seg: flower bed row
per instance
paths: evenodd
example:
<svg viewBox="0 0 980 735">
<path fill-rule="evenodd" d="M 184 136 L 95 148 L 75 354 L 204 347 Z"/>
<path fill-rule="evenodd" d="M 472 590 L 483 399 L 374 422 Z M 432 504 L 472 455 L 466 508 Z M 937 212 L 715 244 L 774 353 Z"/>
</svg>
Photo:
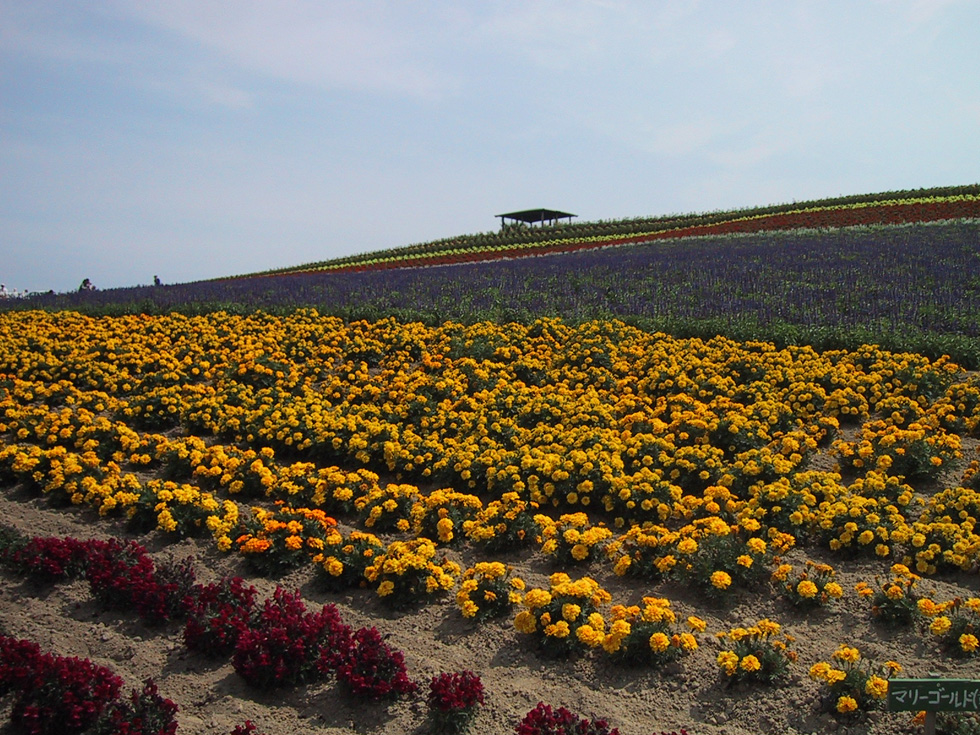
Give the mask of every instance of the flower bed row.
<svg viewBox="0 0 980 735">
<path fill-rule="evenodd" d="M 317 613 L 307 609 L 299 594 L 279 588 L 259 606 L 255 589 L 236 576 L 207 585 L 193 584 L 194 572 L 187 563 L 157 567 L 139 544 L 44 537 L 25 539 L 7 529 L 1 556 L 4 565 L 39 582 L 86 576 L 97 599 L 112 608 L 132 610 L 150 625 L 177 619 L 184 622 L 183 639 L 187 647 L 209 657 L 230 657 L 235 671 L 251 686 L 264 689 L 315 682 L 331 674 L 353 696 L 371 701 L 415 693 L 419 687 L 407 675 L 403 654 L 388 647 L 375 627 L 352 631 L 341 619 L 334 605 L 326 605 Z M 479 598 L 487 618 L 520 604 L 524 609 L 513 619 L 517 632 L 534 637 L 540 655 L 559 658 L 598 648 L 619 664 L 661 668 L 699 650 L 698 636 L 707 626 L 699 617 L 689 616 L 682 632 L 669 600 L 646 596 L 639 606 L 611 605 L 611 596 L 590 577 L 574 579 L 561 572 L 552 575 L 549 589 L 524 589 L 523 583 L 514 585 L 504 564 L 482 564 L 469 572 L 457 598 L 463 616 L 476 617 L 482 606 L 465 604 Z M 939 638 L 943 648 L 962 658 L 976 655 L 980 630 L 980 598 L 934 601 L 917 590 L 919 576 L 897 563 L 889 580 L 858 584 L 858 593 L 871 599 L 870 614 L 887 623 L 915 623 Z M 731 681 L 770 684 L 785 678 L 797 655 L 779 623 L 765 618 L 747 628 L 739 627 L 716 635 L 723 647 L 715 659 L 723 677 Z M 887 695 L 887 679 L 902 668 L 892 660 L 879 667 L 860 657 L 855 648 L 843 644 L 831 659 L 838 664 L 822 662 L 811 667 L 810 676 L 828 686 L 824 705 L 842 716 L 879 707 Z M 781 564 L 772 577 L 794 604 L 812 606 L 831 603 L 843 594 L 830 566 L 809 563 L 794 577 L 791 565 Z M 433 717 L 462 725 L 473 712 L 478 680 L 469 674 L 439 676 L 432 682 Z M 452 706 L 457 699 L 469 705 Z"/>
<path fill-rule="evenodd" d="M 960 375 L 954 365 L 869 349 L 856 354 L 819 356 L 805 350 L 755 350 L 727 342 L 676 341 L 616 327 L 611 335 L 542 323 L 517 335 L 486 328 L 428 330 L 379 324 L 358 334 L 329 320 L 309 324 L 298 316 L 280 325 L 348 341 L 343 348 L 318 347 L 321 364 L 337 365 L 325 374 L 296 361 L 249 352 L 208 345 L 208 358 L 137 376 L 149 360 L 166 358 L 166 349 L 141 358 L 124 377 L 109 361 L 90 360 L 81 376 L 54 358 L 20 369 L 2 393 L 0 474 L 68 502 L 92 504 L 105 514 L 126 513 L 136 524 L 182 534 L 211 530 L 230 549 L 244 515 L 239 501 L 281 500 L 290 507 L 322 510 L 334 516 L 355 514 L 369 532 L 393 526 L 444 543 L 461 540 L 467 515 L 510 492 L 544 512 L 595 512 L 619 530 L 650 523 L 674 527 L 714 514 L 721 497 L 733 519 L 750 516 L 783 533 L 807 537 L 830 548 L 853 548 L 928 569 L 971 568 L 980 552 L 980 540 L 963 521 L 977 518 L 976 488 L 966 476 L 924 507 L 912 501 L 916 488 L 935 481 L 962 457 L 962 437 L 974 435 L 980 422 L 980 383 Z M 805 466 L 819 448 L 829 446 L 839 459 L 839 471 L 810 474 Z M 851 534 L 841 522 L 854 508 L 885 521 Z M 411 481 L 437 484 L 456 501 L 419 494 Z M 373 367 L 356 357 L 374 358 L 397 342 L 412 342 Z M 192 435 L 172 437 L 145 431 L 148 427 L 179 428 Z M 909 541 L 920 532 L 939 548 L 917 550 Z M 379 483 L 379 473 L 395 473 L 401 493 Z M 851 423 L 861 427 L 855 439 L 841 439 L 840 427 Z M 174 350 L 204 351 L 207 340 L 182 344 Z M 564 353 L 552 341 L 558 338 L 577 342 Z M 352 472 L 324 461 L 361 464 Z M 949 514 L 949 506 L 967 511 L 967 519 Z M 446 357 L 461 341 L 463 357 Z M 142 481 L 145 472 L 158 473 L 161 479 Z"/>
<path fill-rule="evenodd" d="M 565 252 L 664 239 L 714 234 L 747 233 L 786 229 L 844 227 L 877 224 L 893 224 L 973 217 L 980 215 L 980 198 L 974 195 L 957 196 L 860 203 L 838 206 L 810 207 L 794 211 L 734 216 L 705 224 L 690 224 L 679 227 L 670 222 L 650 231 L 633 234 L 574 236 L 513 245 L 494 245 L 464 249 L 450 248 L 440 251 L 375 257 L 367 256 L 355 261 L 345 260 L 275 272 L 263 275 L 276 276 L 325 271 L 337 272 L 347 270 L 359 271 L 455 264 Z"/>
<path fill-rule="evenodd" d="M 255 590 L 239 577 L 224 578 L 215 584 L 189 586 L 194 572 L 185 566 L 184 585 L 173 585 L 138 544 L 45 537 L 25 539 L 9 528 L 3 532 L 2 564 L 41 583 L 86 576 L 97 591 L 96 581 L 117 575 L 125 579 L 136 567 L 144 571 L 139 581 L 116 588 L 111 599 L 95 594 L 114 608 L 134 611 L 149 624 L 184 620 L 183 639 L 188 648 L 209 657 L 231 656 L 234 669 L 252 687 L 267 689 L 315 682 L 332 673 L 351 696 L 367 701 L 416 694 L 419 685 L 409 679 L 402 654 L 390 648 L 375 627 L 351 631 L 331 604 L 317 612 L 309 611 L 299 595 L 277 587 L 272 597 L 258 605 Z M 86 733 L 90 735 L 172 735 L 177 730 L 177 705 L 159 695 L 155 682 L 148 681 L 126 701 L 119 698 L 122 681 L 109 670 L 85 660 L 42 653 L 34 642 L 0 636 L 0 697 L 12 696 L 11 722 L 20 730 L 35 735 Z M 481 678 L 470 671 L 442 673 L 430 679 L 426 699 L 432 733 L 464 733 L 485 701 Z M 579 721 L 566 710 L 540 704 L 516 726 L 517 733 L 559 732 Z M 166 601 L 161 608 L 148 609 L 143 600 L 148 596 Z M 233 735 L 256 732 L 256 726 L 249 722 L 235 728 Z M 602 721 L 592 721 L 597 732 L 617 733 Z"/>
</svg>

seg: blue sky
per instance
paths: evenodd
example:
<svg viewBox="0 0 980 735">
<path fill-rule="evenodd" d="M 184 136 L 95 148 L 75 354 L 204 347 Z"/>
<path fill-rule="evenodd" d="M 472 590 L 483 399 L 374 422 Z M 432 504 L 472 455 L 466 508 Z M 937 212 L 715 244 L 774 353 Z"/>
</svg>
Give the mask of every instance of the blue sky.
<svg viewBox="0 0 980 735">
<path fill-rule="evenodd" d="M 973 0 L 658 1 L 574 0 L 427 1 L 237 0 L 0 0 L 0 280 L 10 289 L 71 291 L 87 276 L 100 288 L 149 283 L 155 274 L 170 284 L 293 265 L 497 228 L 496 213 L 539 207 L 562 209 L 593 220 L 712 210 L 890 190 L 980 182 L 980 2 Z"/>
</svg>

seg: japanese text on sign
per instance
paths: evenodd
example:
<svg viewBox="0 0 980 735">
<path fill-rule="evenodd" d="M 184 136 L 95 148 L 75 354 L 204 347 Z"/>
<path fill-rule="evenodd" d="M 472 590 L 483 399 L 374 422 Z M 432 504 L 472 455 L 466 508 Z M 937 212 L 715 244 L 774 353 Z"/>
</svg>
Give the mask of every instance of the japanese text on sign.
<svg viewBox="0 0 980 735">
<path fill-rule="evenodd" d="M 893 679 L 889 681 L 888 702 L 889 709 L 894 711 L 909 710 L 940 711 L 980 711 L 980 680 L 909 679 Z"/>
</svg>

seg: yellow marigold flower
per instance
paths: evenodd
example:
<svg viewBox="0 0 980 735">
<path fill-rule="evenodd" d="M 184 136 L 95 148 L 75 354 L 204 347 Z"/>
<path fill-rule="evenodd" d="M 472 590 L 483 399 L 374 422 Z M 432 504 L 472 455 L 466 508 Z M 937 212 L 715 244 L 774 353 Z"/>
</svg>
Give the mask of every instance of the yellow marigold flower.
<svg viewBox="0 0 980 735">
<path fill-rule="evenodd" d="M 865 685 L 865 693 L 877 699 L 883 699 L 887 696 L 888 688 L 888 682 L 886 679 L 876 676 L 870 676 Z"/>
<path fill-rule="evenodd" d="M 158 526 L 162 531 L 172 532 L 177 530 L 178 525 L 169 510 L 162 510 L 158 516 Z"/>
<path fill-rule="evenodd" d="M 898 584 L 890 584 L 885 589 L 885 594 L 889 599 L 897 601 L 903 599 L 905 595 L 903 590 Z"/>
<path fill-rule="evenodd" d="M 772 580 L 781 582 L 787 579 L 792 570 L 792 566 L 788 564 L 780 564 L 772 575 Z"/>
<path fill-rule="evenodd" d="M 761 669 L 761 664 L 759 660 L 756 656 L 749 654 L 741 659 L 739 667 L 748 672 L 754 672 Z"/>
<path fill-rule="evenodd" d="M 342 575 L 345 567 L 341 561 L 334 557 L 328 557 L 323 565 L 324 569 L 333 577 L 338 577 Z"/>
<path fill-rule="evenodd" d="M 286 537 L 285 541 L 285 545 L 288 549 L 293 551 L 302 549 L 303 544 L 303 540 L 300 536 L 291 535 Z"/>
<path fill-rule="evenodd" d="M 810 667 L 809 673 L 810 679 L 819 680 L 826 680 L 827 675 L 831 668 L 827 662 L 819 662 Z"/>
<path fill-rule="evenodd" d="M 614 573 L 618 576 L 625 576 L 632 563 L 631 557 L 624 555 L 618 559 L 613 569 Z"/>
<path fill-rule="evenodd" d="M 731 640 L 736 642 L 748 637 L 749 633 L 747 629 L 743 627 L 738 627 L 729 631 L 728 636 Z M 719 636 L 723 637 L 726 635 L 723 633 Z"/>
<path fill-rule="evenodd" d="M 830 599 L 840 599 L 843 595 L 843 589 L 840 584 L 834 582 L 830 582 L 825 585 L 824 591 Z"/>
<path fill-rule="evenodd" d="M 874 590 L 865 582 L 859 582 L 855 585 L 855 589 L 860 597 L 870 597 L 874 595 Z"/>
<path fill-rule="evenodd" d="M 610 627 L 610 634 L 619 637 L 626 637 L 631 633 L 632 627 L 628 621 L 624 620 L 615 620 Z"/>
<path fill-rule="evenodd" d="M 687 618 L 688 626 L 693 630 L 699 632 L 704 632 L 706 629 L 706 622 L 703 620 L 695 616 L 691 616 Z"/>
<path fill-rule="evenodd" d="M 889 669 L 890 675 L 894 675 L 902 672 L 902 666 L 898 663 L 894 661 L 890 660 L 884 663 L 885 668 Z"/>
<path fill-rule="evenodd" d="M 479 609 L 477 605 L 471 600 L 463 600 L 460 605 L 461 612 L 463 617 L 470 618 L 475 617 Z"/>
<path fill-rule="evenodd" d="M 652 634 L 649 640 L 650 648 L 655 652 L 659 653 L 665 651 L 670 645 L 670 638 L 662 632 L 657 632 Z"/>
<path fill-rule="evenodd" d="M 680 647 L 685 651 L 690 652 L 696 650 L 698 647 L 697 639 L 690 633 L 684 633 L 680 634 Z"/>
<path fill-rule="evenodd" d="M 846 679 L 846 672 L 839 669 L 830 668 L 826 673 L 825 678 L 826 683 L 831 686 Z"/>
<path fill-rule="evenodd" d="M 582 561 L 589 557 L 589 547 L 580 543 L 573 546 L 571 552 L 572 557 L 577 561 Z"/>
<path fill-rule="evenodd" d="M 750 556 L 746 555 L 740 555 L 736 560 L 738 565 L 746 568 L 750 568 L 753 564 L 753 560 Z"/>
<path fill-rule="evenodd" d="M 660 573 L 666 573 L 675 566 L 676 566 L 677 562 L 676 558 L 672 555 L 669 555 L 657 558 L 654 563 Z"/>
<path fill-rule="evenodd" d="M 522 611 L 515 617 L 514 624 L 515 627 L 519 632 L 527 634 L 532 633 L 537 629 L 537 621 L 533 613 L 529 611 Z"/>
<path fill-rule="evenodd" d="M 551 602 L 552 598 L 551 594 L 546 590 L 536 588 L 527 592 L 525 596 L 524 602 L 531 611 L 545 606 Z"/>
<path fill-rule="evenodd" d="M 602 646 L 605 651 L 610 654 L 618 652 L 622 646 L 622 637 L 610 634 L 605 635 L 603 639 Z"/>
<path fill-rule="evenodd" d="M 975 634 L 965 633 L 960 636 L 958 641 L 962 650 L 966 653 L 972 653 L 978 649 L 978 638 Z"/>
<path fill-rule="evenodd" d="M 226 535 L 223 535 L 217 538 L 217 547 L 219 551 L 225 552 L 229 551 L 232 545 L 232 539 Z"/>
<path fill-rule="evenodd" d="M 581 607 L 577 604 L 567 603 L 562 606 L 562 616 L 566 621 L 573 622 L 578 618 L 581 613 Z"/>
<path fill-rule="evenodd" d="M 763 634 L 771 636 L 780 634 L 781 626 L 779 623 L 766 618 L 759 621 L 756 626 Z"/>
<path fill-rule="evenodd" d="M 930 632 L 936 635 L 943 635 L 949 631 L 952 624 L 949 618 L 945 616 L 938 616 L 931 621 L 929 628 Z"/>
<path fill-rule="evenodd" d="M 450 518 L 441 518 L 437 524 L 437 532 L 439 541 L 443 543 L 447 543 L 452 540 L 454 536 L 453 531 L 454 524 Z"/>
<path fill-rule="evenodd" d="M 698 547 L 697 541 L 692 538 L 685 538 L 679 542 L 677 546 L 677 551 L 682 554 L 686 555 L 695 553 L 697 551 Z"/>
<path fill-rule="evenodd" d="M 587 617 L 588 625 L 595 629 L 596 631 L 603 632 L 605 629 L 605 622 L 601 614 L 597 612 L 593 612 Z"/>
<path fill-rule="evenodd" d="M 920 598 L 917 602 L 917 607 L 920 612 L 927 617 L 931 617 L 938 614 L 940 607 L 932 600 L 928 598 Z"/>
<path fill-rule="evenodd" d="M 546 626 L 544 630 L 545 635 L 561 639 L 566 638 L 571 632 L 568 623 L 564 620 L 560 620 L 555 623 Z"/>
<path fill-rule="evenodd" d="M 810 599 L 816 596 L 819 591 L 816 584 L 810 580 L 801 580 L 797 586 L 796 591 L 799 596 L 805 599 Z"/>
<path fill-rule="evenodd" d="M 717 571 L 711 574 L 710 580 L 711 584 L 717 589 L 722 590 L 726 589 L 731 585 L 732 581 L 731 577 L 727 572 L 721 571 Z"/>
<path fill-rule="evenodd" d="M 394 582 L 390 580 L 382 581 L 377 590 L 379 596 L 384 597 L 391 595 L 394 591 L 395 587 Z"/>
<path fill-rule="evenodd" d="M 832 656 L 837 660 L 852 663 L 857 663 L 860 659 L 860 654 L 857 648 L 845 645 L 840 645 L 836 652 Z"/>
<path fill-rule="evenodd" d="M 767 548 L 766 542 L 762 539 L 757 537 L 753 537 L 748 540 L 746 544 L 752 553 L 758 554 L 760 555 L 765 553 Z"/>
<path fill-rule="evenodd" d="M 728 651 L 726 650 L 719 653 L 716 659 L 718 664 L 728 676 L 732 676 L 737 672 L 738 668 L 739 657 L 732 651 Z"/>
<path fill-rule="evenodd" d="M 836 709 L 839 713 L 849 713 L 857 710 L 858 705 L 855 699 L 849 696 L 842 696 L 837 700 Z"/>
<path fill-rule="evenodd" d="M 604 641 L 604 634 L 599 630 L 597 630 L 590 625 L 586 624 L 578 627 L 576 630 L 576 636 L 579 641 L 590 648 L 595 648 L 601 645 Z"/>
</svg>

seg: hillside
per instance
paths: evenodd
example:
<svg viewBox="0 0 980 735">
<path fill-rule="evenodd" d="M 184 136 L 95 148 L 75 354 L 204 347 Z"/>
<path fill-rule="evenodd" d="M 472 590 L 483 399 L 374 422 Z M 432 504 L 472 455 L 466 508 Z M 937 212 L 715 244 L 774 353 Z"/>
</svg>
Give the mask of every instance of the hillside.
<svg viewBox="0 0 980 735">
<path fill-rule="evenodd" d="M 466 235 L 435 241 L 242 276 L 271 275 L 312 272 L 396 268 L 491 260 L 570 251 L 682 237 L 810 228 L 936 221 L 980 216 L 980 185 L 878 193 L 714 212 L 577 223 L 571 222 L 546 226 L 508 225 L 495 232 Z"/>
</svg>

